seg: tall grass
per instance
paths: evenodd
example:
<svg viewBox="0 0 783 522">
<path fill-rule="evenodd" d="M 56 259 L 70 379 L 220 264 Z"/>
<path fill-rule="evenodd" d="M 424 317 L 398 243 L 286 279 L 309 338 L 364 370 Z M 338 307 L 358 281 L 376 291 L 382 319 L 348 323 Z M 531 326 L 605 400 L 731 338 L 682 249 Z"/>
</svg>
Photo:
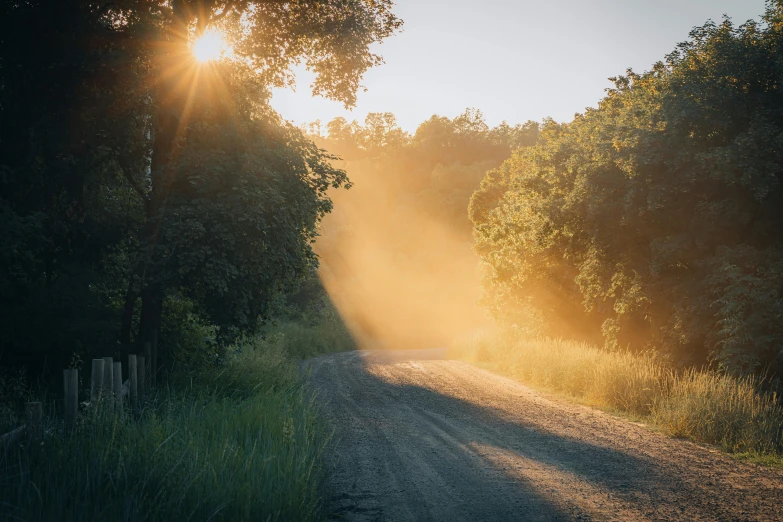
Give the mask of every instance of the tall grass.
<svg viewBox="0 0 783 522">
<path fill-rule="evenodd" d="M 650 422 L 672 435 L 717 445 L 726 451 L 761 457 L 768 455 L 783 460 L 783 409 L 776 396 L 763 392 L 759 380 L 751 377 L 741 378 L 717 373 L 707 369 L 676 371 L 655 355 L 608 351 L 583 343 L 554 339 L 527 339 L 516 336 L 511 332 L 484 332 L 455 342 L 451 350 L 455 357 L 488 365 L 493 369 L 532 385 L 568 395 L 598 407 L 627 413 Z"/>
<path fill-rule="evenodd" d="M 43 441 L 0 456 L 0 520 L 61 521 L 313 520 L 322 518 L 321 491 L 323 479 L 318 462 L 326 439 L 310 399 L 299 381 L 295 364 L 279 348 L 258 343 L 232 355 L 224 367 L 211 373 L 177 376 L 169 387 L 149 402 L 139 418 L 94 415 L 84 410 L 76 433 L 64 435 L 55 421 L 50 422 Z"/>
<path fill-rule="evenodd" d="M 730 452 L 777 456 L 783 458 L 783 408 L 774 394 L 767 394 L 760 390 L 758 379 L 751 377 L 740 378 L 691 369 L 677 374 L 671 374 L 666 392 L 656 399 L 651 415 L 652 421 L 673 435 L 713 443 Z"/>
<path fill-rule="evenodd" d="M 301 359 L 325 354 L 352 350 L 356 349 L 356 343 L 348 329 L 341 321 L 323 320 L 310 324 L 306 322 L 290 320 L 280 322 L 266 331 L 266 343 L 281 346 L 292 356 Z"/>
</svg>

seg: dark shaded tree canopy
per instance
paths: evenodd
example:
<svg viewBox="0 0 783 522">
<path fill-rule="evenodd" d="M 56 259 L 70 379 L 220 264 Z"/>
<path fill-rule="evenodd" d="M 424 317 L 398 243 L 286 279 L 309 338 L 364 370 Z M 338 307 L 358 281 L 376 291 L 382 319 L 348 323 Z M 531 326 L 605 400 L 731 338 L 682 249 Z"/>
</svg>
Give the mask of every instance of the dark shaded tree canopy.
<svg viewBox="0 0 783 522">
<path fill-rule="evenodd" d="M 318 221 L 332 208 L 326 189 L 346 185 L 345 173 L 330 166 L 331 158 L 294 128 L 284 124 L 268 106 L 269 88 L 293 83 L 292 66 L 302 63 L 315 72 L 314 92 L 352 105 L 362 73 L 382 60 L 369 48 L 401 27 L 388 0 L 293 0 L 289 1 L 131 0 L 86 2 L 67 0 L 60 2 L 4 2 L 0 7 L 0 236 L 0 310 L 7 326 L 0 334 L 3 357 L 43 366 L 45 358 L 56 365 L 87 354 L 124 350 L 161 333 L 160 345 L 179 345 L 177 329 L 162 323 L 165 317 L 193 325 L 178 312 L 215 327 L 219 339 L 228 340 L 242 332 L 252 331 L 268 314 L 276 295 L 290 288 L 317 263 L 311 247 Z M 233 47 L 233 59 L 198 65 L 190 51 L 191 42 L 206 30 L 220 30 Z"/>
</svg>

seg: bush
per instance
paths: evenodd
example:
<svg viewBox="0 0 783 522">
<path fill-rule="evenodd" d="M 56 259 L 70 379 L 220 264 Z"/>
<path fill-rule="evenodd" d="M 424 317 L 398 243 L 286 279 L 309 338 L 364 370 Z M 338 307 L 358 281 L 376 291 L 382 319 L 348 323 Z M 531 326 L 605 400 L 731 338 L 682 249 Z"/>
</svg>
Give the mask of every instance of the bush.
<svg viewBox="0 0 783 522">
<path fill-rule="evenodd" d="M 217 339 L 217 328 L 206 321 L 204 317 L 199 315 L 194 302 L 188 299 L 180 298 L 175 299 L 170 298 L 164 300 L 162 313 L 163 319 L 160 333 L 159 346 L 166 348 L 160 352 L 160 364 L 177 372 L 191 372 L 204 371 L 208 372 L 216 367 L 225 353 L 226 347 L 218 344 Z"/>
<path fill-rule="evenodd" d="M 23 402 L 28 397 L 29 391 L 26 372 L 18 369 L 14 370 L 0 367 L 0 435 L 1 435 L 17 427 L 20 423 L 20 414 Z"/>
<path fill-rule="evenodd" d="M 267 345 L 276 346 L 294 358 L 302 359 L 325 354 L 356 349 L 356 342 L 336 308 L 319 283 L 319 292 L 311 301 L 303 306 L 291 306 L 285 314 L 262 330 L 264 341 Z"/>
<path fill-rule="evenodd" d="M 336 352 L 353 350 L 356 346 L 354 341 L 347 329 L 330 323 L 321 323 L 314 325 L 308 325 L 297 322 L 285 321 L 274 327 L 268 337 L 267 342 L 284 347 L 286 352 L 292 356 L 301 359 Z"/>
</svg>

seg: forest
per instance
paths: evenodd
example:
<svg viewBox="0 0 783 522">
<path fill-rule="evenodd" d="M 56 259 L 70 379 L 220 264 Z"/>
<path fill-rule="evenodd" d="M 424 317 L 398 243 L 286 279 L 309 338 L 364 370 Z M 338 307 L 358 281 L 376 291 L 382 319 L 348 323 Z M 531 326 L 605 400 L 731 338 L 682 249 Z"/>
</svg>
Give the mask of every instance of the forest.
<svg viewBox="0 0 783 522">
<path fill-rule="evenodd" d="M 783 456 L 783 234 L 783 4 L 771 1 L 760 22 L 708 22 L 646 72 L 625 71 L 597 104 L 565 123 L 548 119 L 490 126 L 479 109 L 469 108 L 455 117 L 434 115 L 408 133 L 391 113 L 370 113 L 362 123 L 341 117 L 297 127 L 271 108 L 271 89 L 294 85 L 294 69 L 302 64 L 316 73 L 312 92 L 353 107 L 363 74 L 383 63 L 375 45 L 403 30 L 391 0 L 122 0 L 115 2 L 29 1 L 0 4 L 0 398 L 0 436 L 22 422 L 25 401 L 41 400 L 48 423 L 42 446 L 1 451 L 0 460 L 0 519 L 127 520 L 244 519 L 299 520 L 324 518 L 328 428 L 300 371 L 302 359 L 342 350 L 452 347 L 454 353 L 486 364 L 560 368 L 567 377 L 526 369 L 527 381 L 586 399 L 593 405 L 636 415 L 671 432 L 736 453 Z M 60 438 L 62 369 L 80 369 L 86 388 L 90 359 L 142 354 L 147 343 L 155 347 L 147 370 L 162 384 L 132 419 L 108 418 L 81 395 L 78 429 Z M 672 428 L 676 395 L 691 375 L 747 392 L 755 412 L 709 428 Z M 645 367 L 616 389 L 587 391 L 582 356 L 598 369 L 627 361 Z M 231 43 L 231 56 L 202 62 L 191 52 L 192 41 L 212 31 Z M 51 470 L 74 468 L 72 472 L 50 479 Z M 141 455 L 158 455 L 150 465 Z"/>
<path fill-rule="evenodd" d="M 479 255 L 488 268 L 486 302 L 495 315 L 534 331 L 592 340 L 600 339 L 608 349 L 659 350 L 685 365 L 710 364 L 721 370 L 737 373 L 767 372 L 778 377 L 783 371 L 783 267 L 781 166 L 783 162 L 783 98 L 779 96 L 783 37 L 780 8 L 770 8 L 763 25 L 749 22 L 736 28 L 729 20 L 694 29 L 689 40 L 643 75 L 630 71 L 613 79 L 615 86 L 598 105 L 566 124 L 544 124 L 537 145 L 516 151 L 513 157 L 486 176 L 469 204 Z"/>
<path fill-rule="evenodd" d="M 328 273 L 341 270 L 351 275 L 339 277 L 341 291 L 362 268 L 346 259 L 353 250 L 350 240 L 337 238 L 347 223 L 365 250 L 374 237 L 383 245 L 383 258 L 402 257 L 429 281 L 440 277 L 421 267 L 436 266 L 448 272 L 466 254 L 449 249 L 471 248 L 471 232 L 483 270 L 483 305 L 502 325 L 512 325 L 527 335 L 559 336 L 603 345 L 610 349 L 656 350 L 683 365 L 711 364 L 722 370 L 743 374 L 766 371 L 779 376 L 783 370 L 783 332 L 778 319 L 783 311 L 780 227 L 783 219 L 781 180 L 783 106 L 778 91 L 780 34 L 775 11 L 769 12 L 767 26 L 750 23 L 735 28 L 730 21 L 700 27 L 670 55 L 642 75 L 632 71 L 613 79 L 614 86 L 598 105 L 568 123 L 547 122 L 489 128 L 478 111 L 470 109 L 452 120 L 434 115 L 410 136 L 396 126 L 393 114 L 370 114 L 363 125 L 340 118 L 310 127 L 318 144 L 338 156 L 356 187 L 334 198 L 345 200 L 328 219 L 318 246 Z M 456 287 L 476 271 L 462 265 L 436 285 Z M 409 273 L 393 282 L 412 281 Z"/>
</svg>

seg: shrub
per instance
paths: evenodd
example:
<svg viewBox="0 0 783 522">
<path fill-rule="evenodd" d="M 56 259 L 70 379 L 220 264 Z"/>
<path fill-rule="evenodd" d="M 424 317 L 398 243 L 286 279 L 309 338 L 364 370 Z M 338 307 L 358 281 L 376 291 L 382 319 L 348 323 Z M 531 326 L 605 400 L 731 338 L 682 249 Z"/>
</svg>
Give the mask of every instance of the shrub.
<svg viewBox="0 0 783 522">
<path fill-rule="evenodd" d="M 343 321 L 339 313 L 325 294 L 303 312 L 285 316 L 262 330 L 266 344 L 278 346 L 288 354 L 293 357 L 301 359 L 329 353 L 352 350 L 356 348 L 356 343 L 351 333 Z"/>
</svg>

